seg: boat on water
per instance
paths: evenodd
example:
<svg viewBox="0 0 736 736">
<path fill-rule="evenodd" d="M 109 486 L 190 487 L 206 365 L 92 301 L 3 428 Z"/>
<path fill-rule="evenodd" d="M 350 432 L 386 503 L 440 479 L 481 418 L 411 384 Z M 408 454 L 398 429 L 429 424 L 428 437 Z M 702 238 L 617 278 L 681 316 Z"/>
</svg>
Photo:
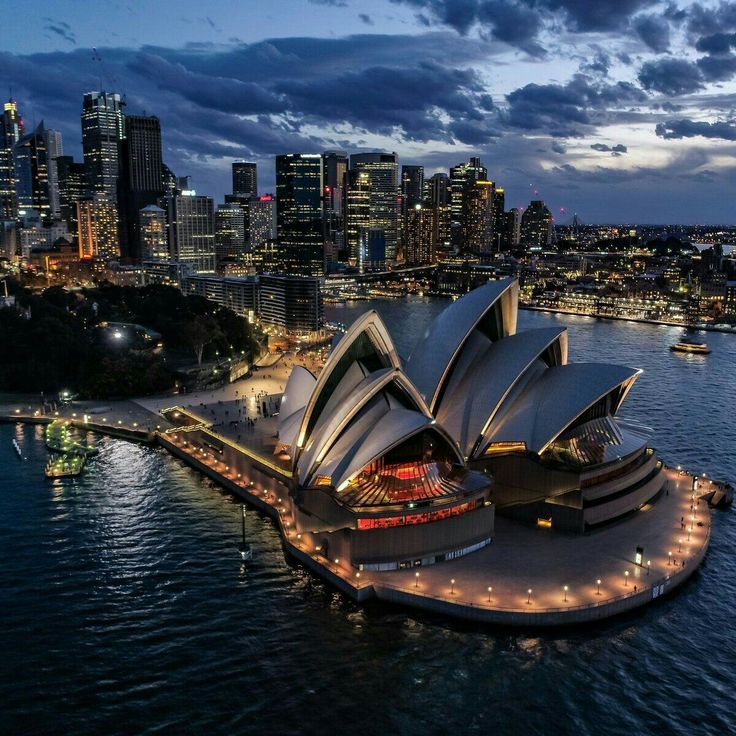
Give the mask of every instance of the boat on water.
<svg viewBox="0 0 736 736">
<path fill-rule="evenodd" d="M 85 465 L 86 457 L 75 454 L 64 454 L 50 458 L 47 463 L 44 472 L 46 478 L 52 479 L 70 477 L 76 477 L 80 475 Z"/>
<path fill-rule="evenodd" d="M 241 560 L 245 563 L 251 562 L 253 558 L 253 548 L 250 543 L 246 543 L 245 534 L 245 505 L 242 505 L 242 514 L 241 518 L 242 530 L 242 538 L 240 543 L 238 546 L 239 552 L 241 556 Z"/>
<path fill-rule="evenodd" d="M 710 348 L 708 347 L 707 343 L 701 343 L 690 340 L 684 339 L 670 346 L 670 351 L 699 354 L 707 354 L 711 352 Z"/>
</svg>

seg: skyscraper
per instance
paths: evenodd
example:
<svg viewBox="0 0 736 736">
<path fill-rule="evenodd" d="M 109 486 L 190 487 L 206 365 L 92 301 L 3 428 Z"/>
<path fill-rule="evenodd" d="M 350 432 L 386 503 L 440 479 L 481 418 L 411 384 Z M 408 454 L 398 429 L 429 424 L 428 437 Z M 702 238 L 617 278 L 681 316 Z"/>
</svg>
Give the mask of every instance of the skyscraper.
<svg viewBox="0 0 736 736">
<path fill-rule="evenodd" d="M 436 262 L 433 239 L 432 235 L 434 227 L 433 221 L 435 212 L 432 207 L 417 203 L 407 212 L 405 224 L 404 251 L 405 261 L 407 266 L 425 265 Z"/>
<path fill-rule="evenodd" d="M 350 168 L 367 173 L 369 178 L 370 194 L 370 227 L 382 229 L 385 233 L 386 247 L 386 259 L 391 262 L 396 260 L 398 252 L 400 224 L 400 206 L 398 172 L 398 155 L 394 153 L 375 152 L 369 153 L 353 154 L 350 158 Z"/>
<path fill-rule="evenodd" d="M 338 250 L 344 249 L 344 225 L 343 221 L 344 211 L 343 205 L 345 180 L 348 159 L 346 153 L 339 151 L 326 151 L 322 154 L 323 160 L 323 179 L 325 226 L 325 237 Z"/>
<path fill-rule="evenodd" d="M 452 247 L 457 254 L 466 250 L 466 239 L 468 234 L 469 196 L 475 186 L 475 180 L 487 180 L 487 170 L 481 163 L 480 158 L 474 157 L 466 163 L 462 163 L 450 169 L 451 209 L 451 220 L 450 224 Z"/>
<path fill-rule="evenodd" d="M 192 192 L 165 196 L 164 201 L 166 205 L 169 249 L 171 259 L 183 264 L 189 264 L 197 273 L 215 273 L 214 208 L 214 200 L 205 196 L 198 196 Z"/>
<path fill-rule="evenodd" d="M 553 216 L 542 200 L 532 200 L 527 208 L 522 214 L 520 230 L 521 244 L 524 248 L 542 248 L 552 243 L 553 235 Z"/>
<path fill-rule="evenodd" d="M 105 193 L 110 201 L 117 202 L 117 187 L 120 170 L 120 145 L 124 136 L 124 128 L 123 103 L 119 94 L 100 91 L 86 93 L 83 98 L 83 107 L 81 116 L 82 144 L 84 159 L 91 190 Z"/>
<path fill-rule="evenodd" d="M 273 195 L 265 194 L 249 201 L 246 206 L 248 211 L 247 219 L 248 223 L 247 238 L 250 249 L 262 246 L 269 241 L 276 240 L 276 201 Z"/>
<path fill-rule="evenodd" d="M 467 184 L 464 191 L 462 230 L 464 251 L 476 255 L 487 255 L 493 251 L 493 209 L 494 183 L 484 179 L 477 179 Z"/>
<path fill-rule="evenodd" d="M 493 197 L 493 236 L 494 246 L 493 250 L 499 252 L 504 249 L 506 242 L 505 199 L 505 190 L 499 187 L 495 187 Z"/>
<path fill-rule="evenodd" d="M 17 204 L 15 188 L 15 174 L 13 158 L 13 147 L 22 136 L 24 131 L 23 122 L 18 112 L 16 100 L 10 99 L 4 104 L 4 109 L 0 124 L 0 220 L 9 220 L 17 218 Z"/>
<path fill-rule="evenodd" d="M 361 243 L 362 233 L 370 227 L 371 201 L 370 177 L 368 172 L 357 169 L 351 169 L 345 174 L 344 201 L 344 246 L 347 258 L 351 265 L 358 265 L 362 256 Z"/>
<path fill-rule="evenodd" d="M 276 156 L 277 232 L 278 248 L 284 271 L 291 274 L 311 276 L 323 275 L 324 271 L 323 196 L 323 175 L 322 156 L 318 154 L 289 154 Z"/>
<path fill-rule="evenodd" d="M 106 262 L 116 260 L 120 255 L 118 232 L 117 210 L 113 202 L 108 198 L 104 192 L 98 192 L 77 202 L 78 239 L 79 255 L 80 260 L 100 259 Z"/>
<path fill-rule="evenodd" d="M 165 261 L 169 260 L 166 220 L 166 214 L 163 209 L 155 205 L 148 205 L 139 212 L 141 257 L 142 261 Z"/>
<path fill-rule="evenodd" d="M 432 249 L 437 260 L 449 257 L 452 251 L 450 235 L 451 202 L 450 177 L 444 173 L 436 173 L 430 179 L 426 180 L 426 203 L 433 210 L 432 223 L 433 227 L 432 238 Z"/>
<path fill-rule="evenodd" d="M 44 125 L 42 120 L 33 131 L 20 138 L 12 148 L 17 201 L 19 210 L 34 208 L 40 215 L 42 219 L 48 219 L 50 213 L 48 168 Z"/>
<path fill-rule="evenodd" d="M 215 214 L 215 250 L 218 269 L 221 261 L 234 259 L 245 265 L 246 257 L 246 214 L 241 206 L 237 204 L 222 204 L 217 207 Z"/>
<path fill-rule="evenodd" d="M 258 191 L 257 182 L 257 167 L 256 163 L 250 162 L 232 162 L 232 194 L 238 197 L 248 198 L 257 196 Z"/>
<path fill-rule="evenodd" d="M 46 129 L 45 134 L 45 141 L 47 157 L 48 173 L 48 181 L 50 213 L 52 219 L 57 220 L 60 218 L 60 200 L 57 163 L 58 157 L 63 156 L 63 150 L 62 135 L 60 131 L 56 130 Z"/>
<path fill-rule="evenodd" d="M 147 206 L 156 203 L 164 193 L 163 186 L 163 173 L 161 131 L 159 118 L 152 116 L 129 115 L 125 117 L 125 137 L 121 145 L 121 173 L 118 191 L 120 215 L 124 228 L 123 254 L 133 260 L 139 260 L 141 253 L 140 212 Z"/>
<path fill-rule="evenodd" d="M 71 156 L 58 156 L 56 162 L 59 195 L 60 217 L 67 225 L 69 231 L 77 240 L 78 234 L 78 223 L 76 203 L 88 193 L 88 187 L 86 177 L 86 166 L 80 162 L 75 162 Z"/>
</svg>

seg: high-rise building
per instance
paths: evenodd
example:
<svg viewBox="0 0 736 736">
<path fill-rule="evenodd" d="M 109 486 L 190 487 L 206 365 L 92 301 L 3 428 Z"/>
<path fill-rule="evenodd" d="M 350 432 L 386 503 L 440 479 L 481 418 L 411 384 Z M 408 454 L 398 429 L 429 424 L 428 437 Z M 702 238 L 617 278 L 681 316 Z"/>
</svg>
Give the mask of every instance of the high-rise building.
<svg viewBox="0 0 736 736">
<path fill-rule="evenodd" d="M 462 231 L 463 235 L 464 251 L 476 255 L 487 255 L 493 251 L 493 210 L 494 182 L 478 178 L 466 186 L 464 193 Z"/>
<path fill-rule="evenodd" d="M 344 246 L 347 259 L 351 265 L 358 265 L 362 256 L 361 241 L 362 233 L 370 227 L 371 199 L 370 177 L 368 172 L 357 169 L 351 169 L 345 174 L 344 199 Z"/>
<path fill-rule="evenodd" d="M 495 187 L 493 195 L 493 241 L 494 251 L 499 252 L 503 250 L 506 242 L 505 198 L 505 190 L 499 187 Z"/>
<path fill-rule="evenodd" d="M 487 180 L 487 170 L 481 163 L 480 158 L 474 157 L 466 163 L 462 163 L 450 169 L 451 209 L 451 217 L 450 226 L 452 246 L 455 253 L 461 253 L 467 249 L 466 239 L 469 232 L 469 196 L 475 187 L 475 180 Z"/>
<path fill-rule="evenodd" d="M 15 172 L 13 158 L 13 147 L 24 134 L 23 122 L 18 112 L 16 100 L 10 99 L 4 105 L 4 109 L 0 124 L 0 220 L 11 220 L 17 217 L 17 203 L 15 187 Z"/>
<path fill-rule="evenodd" d="M 257 181 L 257 167 L 256 163 L 250 162 L 232 162 L 232 192 L 235 196 L 248 198 L 257 196 L 258 192 Z"/>
<path fill-rule="evenodd" d="M 217 207 L 215 214 L 215 250 L 218 268 L 221 262 L 234 259 L 240 263 L 244 264 L 246 260 L 247 248 L 246 214 L 241 206 L 237 204 L 222 204 Z"/>
<path fill-rule="evenodd" d="M 393 263 L 398 256 L 400 225 L 400 191 L 398 177 L 398 155 L 394 153 L 375 152 L 354 154 L 350 158 L 350 169 L 368 173 L 370 190 L 370 227 L 383 229 L 386 240 L 386 260 Z"/>
<path fill-rule="evenodd" d="M 513 249 L 519 246 L 521 238 L 521 223 L 522 213 L 519 208 L 512 208 L 505 214 L 506 244 L 505 249 Z"/>
<path fill-rule="evenodd" d="M 58 182 L 60 215 L 62 221 L 66 222 L 69 231 L 76 239 L 78 235 L 77 202 L 88 194 L 88 187 L 86 177 L 86 166 L 80 162 L 75 162 L 71 156 L 59 156 L 56 160 L 57 178 Z"/>
<path fill-rule="evenodd" d="M 33 131 L 20 138 L 14 145 L 12 150 L 17 201 L 19 211 L 26 209 L 34 209 L 39 213 L 42 219 L 48 219 L 50 213 L 48 167 L 44 125 L 42 120 Z"/>
<path fill-rule="evenodd" d="M 139 213 L 147 206 L 155 203 L 164 195 L 161 131 L 159 118 L 153 116 L 130 115 L 125 117 L 125 137 L 121 144 L 121 163 L 118 199 L 121 218 L 124 228 L 123 254 L 132 260 L 140 260 L 142 252 Z"/>
<path fill-rule="evenodd" d="M 347 154 L 341 151 L 326 151 L 322 154 L 323 162 L 323 179 L 325 226 L 325 235 L 327 240 L 339 249 L 344 248 L 343 226 L 344 209 L 343 205 L 345 181 L 348 159 Z"/>
<path fill-rule="evenodd" d="M 425 188 L 426 194 L 426 203 L 433 211 L 432 221 L 433 221 L 432 247 L 436 260 L 441 260 L 450 256 L 452 252 L 450 231 L 451 213 L 451 193 L 449 176 L 444 173 L 436 173 L 430 179 L 426 180 Z"/>
<path fill-rule="evenodd" d="M 124 137 L 123 103 L 119 94 L 102 91 L 95 91 L 84 94 L 81 118 L 82 145 L 89 183 L 92 191 L 105 193 L 110 201 L 116 202 L 118 181 L 120 170 L 120 145 Z"/>
<path fill-rule="evenodd" d="M 276 156 L 277 232 L 278 248 L 284 271 L 290 274 L 316 276 L 324 274 L 323 193 L 323 179 L 322 156 L 318 154 L 288 154 Z"/>
<path fill-rule="evenodd" d="M 435 210 L 430 206 L 417 203 L 407 212 L 405 225 L 404 252 L 406 265 L 411 266 L 426 265 L 436 262 L 436 257 L 433 238 Z"/>
<path fill-rule="evenodd" d="M 141 261 L 169 261 L 166 215 L 165 210 L 153 204 L 143 208 L 139 214 L 141 257 Z"/>
<path fill-rule="evenodd" d="M 401 185 L 402 203 L 405 211 L 412 209 L 418 204 L 422 204 L 424 196 L 424 167 L 416 165 L 403 165 L 401 171 Z"/>
<path fill-rule="evenodd" d="M 60 219 L 60 200 L 58 176 L 57 159 L 63 155 L 63 145 L 61 132 L 57 130 L 45 129 L 45 141 L 47 157 L 50 213 L 51 218 L 56 220 Z"/>
<path fill-rule="evenodd" d="M 532 200 L 521 216 L 520 237 L 521 245 L 525 248 L 542 248 L 553 243 L 553 216 L 542 200 Z"/>
<path fill-rule="evenodd" d="M 246 206 L 248 223 L 247 238 L 250 249 L 256 248 L 276 239 L 276 198 L 271 194 L 265 194 L 249 201 Z"/>
<path fill-rule="evenodd" d="M 117 209 L 114 203 L 102 192 L 98 192 L 93 195 L 77 201 L 78 243 L 80 260 L 87 260 L 98 259 L 107 262 L 115 260 L 120 256 Z"/>
<path fill-rule="evenodd" d="M 198 196 L 191 189 L 179 194 L 169 195 L 162 200 L 166 204 L 169 252 L 172 260 L 181 263 L 188 264 L 198 273 L 214 273 L 216 263 L 214 230 L 214 202 L 210 197 Z"/>
<path fill-rule="evenodd" d="M 260 318 L 264 324 L 294 332 L 308 333 L 321 330 L 323 326 L 323 303 L 319 279 L 296 276 L 283 276 L 270 275 L 259 277 L 260 305 Z"/>
<path fill-rule="evenodd" d="M 386 251 L 385 234 L 383 230 L 379 228 L 362 228 L 360 232 L 360 256 L 359 267 L 361 272 L 368 271 L 383 271 L 386 266 Z"/>
</svg>

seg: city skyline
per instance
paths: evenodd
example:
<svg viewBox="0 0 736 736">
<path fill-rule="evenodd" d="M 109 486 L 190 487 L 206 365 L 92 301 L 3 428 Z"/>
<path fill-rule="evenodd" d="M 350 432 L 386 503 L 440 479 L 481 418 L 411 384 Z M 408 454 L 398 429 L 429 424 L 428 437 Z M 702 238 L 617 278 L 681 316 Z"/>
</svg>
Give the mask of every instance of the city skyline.
<svg viewBox="0 0 736 736">
<path fill-rule="evenodd" d="M 736 178 L 733 157 L 736 133 L 731 117 L 736 67 L 730 32 L 736 29 L 736 5 L 729 3 L 598 2 L 590 7 L 569 1 L 531 4 L 518 0 L 448 3 L 437 0 L 396 0 L 365 5 L 347 0 L 275 2 L 264 13 L 226 3 L 205 12 L 189 1 L 177 4 L 177 13 L 151 2 L 130 10 L 111 2 L 102 13 L 87 14 L 71 5 L 49 11 L 38 2 L 23 3 L 23 13 L 9 13 L 11 31 L 0 55 L 0 84 L 18 100 L 28 131 L 41 121 L 64 134 L 64 152 L 80 158 L 79 112 L 81 95 L 99 88 L 126 95 L 126 114 L 156 115 L 162 120 L 164 159 L 178 175 L 191 175 L 194 188 L 220 201 L 230 188 L 232 160 L 252 160 L 259 164 L 259 190 L 274 191 L 274 159 L 277 154 L 341 149 L 353 153 L 375 150 L 397 151 L 400 164 L 424 164 L 427 177 L 477 155 L 506 190 L 506 207 L 526 206 L 530 199 L 544 198 L 560 223 L 577 211 L 583 222 L 726 223 L 732 221 L 724 194 Z"/>
</svg>

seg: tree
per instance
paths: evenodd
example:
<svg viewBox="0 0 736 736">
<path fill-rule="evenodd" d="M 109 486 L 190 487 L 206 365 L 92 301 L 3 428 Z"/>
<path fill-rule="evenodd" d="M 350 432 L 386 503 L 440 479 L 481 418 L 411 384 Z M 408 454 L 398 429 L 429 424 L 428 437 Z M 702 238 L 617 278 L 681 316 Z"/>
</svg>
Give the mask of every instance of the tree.
<svg viewBox="0 0 736 736">
<path fill-rule="evenodd" d="M 214 340 L 219 335 L 219 330 L 215 321 L 210 315 L 198 315 L 190 319 L 183 327 L 183 336 L 188 345 L 193 349 L 197 358 L 198 364 L 201 367 L 204 350 L 205 346 Z"/>
</svg>

